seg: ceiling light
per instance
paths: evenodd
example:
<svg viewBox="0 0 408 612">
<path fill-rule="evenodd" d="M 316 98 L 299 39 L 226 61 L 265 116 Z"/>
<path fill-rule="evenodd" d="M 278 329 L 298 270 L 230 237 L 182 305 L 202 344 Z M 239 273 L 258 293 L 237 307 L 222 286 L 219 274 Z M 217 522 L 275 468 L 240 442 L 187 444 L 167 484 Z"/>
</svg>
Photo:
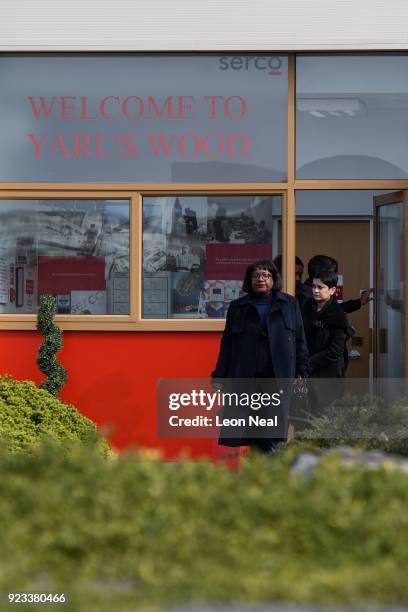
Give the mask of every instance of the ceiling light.
<svg viewBox="0 0 408 612">
<path fill-rule="evenodd" d="M 340 116 L 343 114 L 353 116 L 364 111 L 365 107 L 364 103 L 357 98 L 297 98 L 297 110 L 303 112 L 308 112 L 314 116 L 321 116 L 319 115 L 315 115 L 316 112 L 321 113 L 329 113 L 335 116 Z"/>
</svg>

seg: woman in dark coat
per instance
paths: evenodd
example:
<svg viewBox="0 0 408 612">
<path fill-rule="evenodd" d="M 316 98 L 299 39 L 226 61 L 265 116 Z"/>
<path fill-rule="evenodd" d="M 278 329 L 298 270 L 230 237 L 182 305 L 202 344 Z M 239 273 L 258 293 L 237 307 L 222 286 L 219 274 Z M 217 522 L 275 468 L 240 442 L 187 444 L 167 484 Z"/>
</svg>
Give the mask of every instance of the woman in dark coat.
<svg viewBox="0 0 408 612">
<path fill-rule="evenodd" d="M 337 379 L 345 377 L 344 347 L 347 336 L 348 323 L 346 314 L 336 300 L 335 295 L 338 278 L 336 272 L 321 270 L 319 278 L 314 278 L 312 286 L 313 298 L 306 301 L 302 311 L 305 331 L 310 357 L 310 378 Z M 342 385 L 332 379 L 313 385 L 314 393 L 314 404 L 312 408 L 313 413 L 321 412 L 329 403 L 341 395 Z"/>
<path fill-rule="evenodd" d="M 259 260 L 249 266 L 246 272 L 243 287 L 247 295 L 231 302 L 227 315 L 225 328 L 221 341 L 220 350 L 215 370 L 212 374 L 213 379 L 260 379 L 288 379 L 293 380 L 297 377 L 307 377 L 309 369 L 308 353 L 300 310 L 296 298 L 281 292 L 281 280 L 275 264 L 267 260 Z M 248 443 L 265 452 L 272 450 L 284 438 L 276 439 L 266 437 L 254 439 L 243 436 L 235 438 L 220 438 L 219 443 L 230 446 L 237 446 Z M 284 418 L 283 430 L 287 436 L 287 419 L 291 393 L 289 387 L 281 398 Z"/>
</svg>

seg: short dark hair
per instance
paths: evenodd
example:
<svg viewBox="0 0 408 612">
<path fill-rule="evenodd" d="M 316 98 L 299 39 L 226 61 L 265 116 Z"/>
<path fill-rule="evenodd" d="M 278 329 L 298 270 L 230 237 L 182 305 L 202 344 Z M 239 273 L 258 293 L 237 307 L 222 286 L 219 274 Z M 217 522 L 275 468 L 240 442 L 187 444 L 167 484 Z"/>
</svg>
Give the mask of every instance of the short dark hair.
<svg viewBox="0 0 408 612">
<path fill-rule="evenodd" d="M 276 266 L 278 270 L 280 275 L 282 274 L 282 255 L 278 255 L 274 258 L 273 262 Z M 301 259 L 297 256 L 295 256 L 295 265 L 301 265 L 304 269 L 304 265 Z"/>
<path fill-rule="evenodd" d="M 274 259 L 273 262 L 277 268 L 280 275 L 281 275 L 282 271 L 282 255 L 278 254 Z"/>
<path fill-rule="evenodd" d="M 326 285 L 330 288 L 335 287 L 337 287 L 338 281 L 338 276 L 336 272 L 333 272 L 329 270 L 322 269 L 318 275 L 313 276 L 313 278 L 319 279 L 322 283 Z"/>
<path fill-rule="evenodd" d="M 252 288 L 252 275 L 257 269 L 266 270 L 272 275 L 273 281 L 273 286 L 272 291 L 280 291 L 282 287 L 281 277 L 278 270 L 276 266 L 272 261 L 268 260 L 257 260 L 249 266 L 246 271 L 242 288 L 244 292 L 249 294 L 254 295 Z"/>
<path fill-rule="evenodd" d="M 316 255 L 310 259 L 308 263 L 308 274 L 309 278 L 320 278 L 319 274 L 324 270 L 334 270 L 337 274 L 338 268 L 338 264 L 337 260 L 329 256 L 323 255 Z"/>
</svg>

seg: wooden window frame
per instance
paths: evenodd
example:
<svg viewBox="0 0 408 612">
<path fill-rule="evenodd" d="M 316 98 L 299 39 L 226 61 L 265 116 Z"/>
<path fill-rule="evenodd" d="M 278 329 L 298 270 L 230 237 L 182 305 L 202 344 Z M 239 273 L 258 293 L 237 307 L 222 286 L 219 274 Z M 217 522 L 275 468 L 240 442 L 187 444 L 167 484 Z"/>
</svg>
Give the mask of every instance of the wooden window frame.
<svg viewBox="0 0 408 612">
<path fill-rule="evenodd" d="M 295 268 L 287 263 L 295 260 L 295 231 L 296 219 L 295 196 L 297 190 L 408 190 L 408 180 L 296 180 L 295 167 L 295 117 L 296 109 L 295 68 L 296 52 L 286 52 L 288 57 L 288 109 L 287 136 L 288 140 L 287 181 L 278 183 L 204 183 L 200 184 L 182 183 L 177 184 L 111 183 L 0 183 L 0 199 L 43 199 L 50 198 L 71 199 L 128 199 L 130 203 L 130 315 L 57 315 L 56 320 L 63 330 L 104 331 L 222 331 L 226 320 L 192 319 L 142 319 L 141 313 L 142 257 L 142 196 L 161 195 L 255 195 L 282 195 L 282 243 L 283 265 L 283 289 L 294 295 L 295 287 Z M 36 315 L 0 314 L 0 329 L 35 329 Z M 348 53 L 360 53 L 357 51 L 348 51 Z"/>
<path fill-rule="evenodd" d="M 282 199 L 282 252 L 286 251 L 288 235 L 288 225 L 286 199 L 286 192 L 280 185 L 262 184 L 194 184 L 162 184 L 158 185 L 134 184 L 119 185 L 115 184 L 73 184 L 48 184 L 0 185 L 0 200 L 42 200 L 47 199 L 60 200 L 128 200 L 130 208 L 130 241 L 129 250 L 130 310 L 129 315 L 74 315 L 62 314 L 56 315 L 56 321 L 63 330 L 114 331 L 222 331 L 226 320 L 194 319 L 147 319 L 142 317 L 142 242 L 143 238 L 142 213 L 143 197 L 174 195 L 182 196 L 207 195 L 280 195 Z M 20 329 L 33 330 L 36 326 L 36 314 L 23 314 L 11 313 L 0 315 L 0 329 Z"/>
</svg>

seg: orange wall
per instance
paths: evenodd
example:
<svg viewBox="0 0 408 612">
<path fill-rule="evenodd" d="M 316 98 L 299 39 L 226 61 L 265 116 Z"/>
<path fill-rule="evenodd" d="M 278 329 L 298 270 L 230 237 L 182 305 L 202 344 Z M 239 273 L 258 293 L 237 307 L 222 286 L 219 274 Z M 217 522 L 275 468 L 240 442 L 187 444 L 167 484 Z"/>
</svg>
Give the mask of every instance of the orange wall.
<svg viewBox="0 0 408 612">
<path fill-rule="evenodd" d="M 75 405 L 81 413 L 96 422 L 99 427 L 109 426 L 108 438 L 118 450 L 133 445 L 163 449 L 166 457 L 174 457 L 183 449 L 188 449 L 193 457 L 212 456 L 212 440 L 159 439 L 156 434 L 156 380 L 163 377 L 208 377 L 214 367 L 219 347 L 220 334 L 213 332 L 66 332 L 64 334 L 64 346 L 58 358 L 68 370 L 69 379 L 61 394 L 61 398 Z M 7 373 L 18 379 L 32 379 L 38 384 L 42 378 L 35 361 L 42 338 L 36 331 L 1 331 L 0 336 L 0 374 Z"/>
</svg>

